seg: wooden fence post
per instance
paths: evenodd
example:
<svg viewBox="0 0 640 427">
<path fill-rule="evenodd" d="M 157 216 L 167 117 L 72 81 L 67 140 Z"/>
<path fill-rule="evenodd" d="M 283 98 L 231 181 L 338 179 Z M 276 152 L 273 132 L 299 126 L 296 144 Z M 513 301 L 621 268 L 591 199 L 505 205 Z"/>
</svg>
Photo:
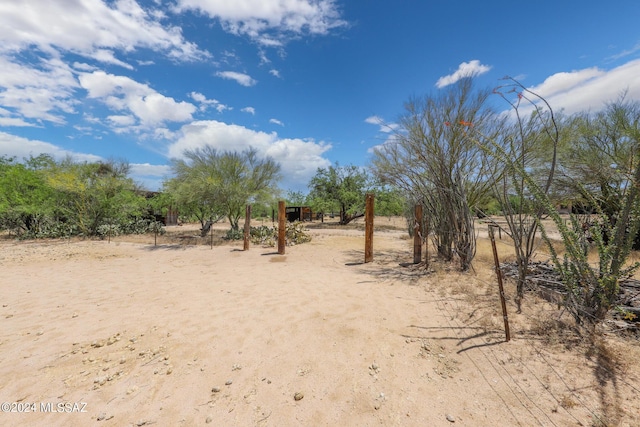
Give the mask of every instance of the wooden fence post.
<svg viewBox="0 0 640 427">
<path fill-rule="evenodd" d="M 489 236 L 491 241 L 495 265 L 495 269 L 497 277 L 500 297 L 503 315 L 506 340 L 508 343 L 510 340 L 510 333 L 507 313 L 504 290 L 503 286 L 502 277 L 498 255 L 496 245 L 494 231 L 495 225 L 489 225 Z"/>
<path fill-rule="evenodd" d="M 365 221 L 365 258 L 364 262 L 367 263 L 373 261 L 373 240 L 374 218 L 374 194 L 366 194 Z"/>
<path fill-rule="evenodd" d="M 278 204 L 278 254 L 283 255 L 285 254 L 285 250 L 286 220 L 286 207 L 284 201 L 279 201 Z"/>
<path fill-rule="evenodd" d="M 422 218 L 423 214 L 422 209 L 422 205 L 418 204 L 415 206 L 414 221 L 414 238 L 413 263 L 416 264 L 420 263 L 422 260 Z"/>
<path fill-rule="evenodd" d="M 250 242 L 250 236 L 251 208 L 252 210 L 251 205 L 247 205 L 246 208 L 245 220 L 244 229 L 244 244 L 243 248 L 244 252 L 249 250 Z"/>
</svg>

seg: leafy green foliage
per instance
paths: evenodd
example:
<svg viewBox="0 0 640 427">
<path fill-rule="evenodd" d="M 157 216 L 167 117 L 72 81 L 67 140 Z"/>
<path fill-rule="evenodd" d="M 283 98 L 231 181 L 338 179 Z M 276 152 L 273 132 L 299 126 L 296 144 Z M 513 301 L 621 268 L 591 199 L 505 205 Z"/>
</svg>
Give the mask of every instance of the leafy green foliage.
<svg viewBox="0 0 640 427">
<path fill-rule="evenodd" d="M 259 158 L 256 149 L 249 149 L 242 152 L 219 152 L 210 145 L 199 149 L 184 151 L 185 160 L 174 159 L 172 166 L 175 177 L 165 183 L 165 187 L 176 202 L 181 213 L 196 216 L 203 226 L 207 220 L 216 221 L 226 216 L 235 231 L 239 228 L 239 219 L 243 215 L 247 204 L 258 204 L 267 200 L 276 190 L 275 186 L 280 177 L 280 166 L 271 158 Z"/>
<path fill-rule="evenodd" d="M 288 206 L 305 206 L 307 202 L 307 198 L 305 194 L 299 191 L 288 191 L 285 199 L 287 207 Z"/>
<path fill-rule="evenodd" d="M 45 175 L 34 160 L 29 164 L 21 164 L 16 162 L 15 158 L 1 157 L 0 162 L 0 228 L 11 230 L 17 234 L 22 234 L 26 232 L 37 232 L 40 228 L 47 215 L 52 214 L 55 206 L 52 189 L 47 186 Z M 40 158 L 44 163 L 44 157 Z"/>
<path fill-rule="evenodd" d="M 315 212 L 340 212 L 340 224 L 347 224 L 353 220 L 364 215 L 365 196 L 371 187 L 369 177 L 365 171 L 353 165 L 341 166 L 337 162 L 336 165 L 318 169 L 315 176 L 310 181 L 311 190 L 308 199 Z"/>
<path fill-rule="evenodd" d="M 57 209 L 60 215 L 75 224 L 83 235 L 90 236 L 99 234 L 97 228 L 106 223 L 118 223 L 123 222 L 130 218 L 142 215 L 146 200 L 136 192 L 135 184 L 127 175 L 129 171 L 128 163 L 115 161 L 92 163 L 78 163 L 66 159 L 47 170 L 47 184 L 56 191 Z"/>
<path fill-rule="evenodd" d="M 404 214 L 407 206 L 407 200 L 400 190 L 389 186 L 377 185 L 373 191 L 375 195 L 375 214 L 382 216 L 399 216 Z"/>
<path fill-rule="evenodd" d="M 127 177 L 129 166 L 124 162 L 112 161 L 92 163 L 83 163 L 75 162 L 68 158 L 61 161 L 56 161 L 48 155 L 27 158 L 22 164 L 4 157 L 0 159 L 0 228 L 10 230 L 22 238 L 45 237 L 65 237 L 73 235 L 95 236 L 100 235 L 105 226 L 117 227 L 120 233 L 136 232 L 142 228 L 148 227 L 150 219 L 142 220 L 147 208 L 146 200 L 139 193 L 133 181 Z M 136 223 L 141 221 L 146 222 L 144 226 Z"/>
</svg>

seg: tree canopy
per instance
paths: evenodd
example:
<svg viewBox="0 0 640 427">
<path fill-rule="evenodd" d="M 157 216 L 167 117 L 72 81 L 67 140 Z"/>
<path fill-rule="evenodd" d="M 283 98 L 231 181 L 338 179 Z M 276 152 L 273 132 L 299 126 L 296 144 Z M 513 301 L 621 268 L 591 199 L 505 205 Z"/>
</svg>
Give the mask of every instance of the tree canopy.
<svg viewBox="0 0 640 427">
<path fill-rule="evenodd" d="M 337 163 L 327 168 L 319 168 L 309 184 L 310 190 L 309 199 L 315 211 L 324 212 L 337 210 L 340 214 L 340 224 L 346 224 L 359 217 L 364 216 L 364 205 L 365 195 L 371 188 L 369 176 L 365 171 L 353 165 L 341 166 Z"/>
<path fill-rule="evenodd" d="M 228 218 L 232 229 L 237 230 L 239 226 L 239 219 L 244 213 L 246 205 L 264 201 L 277 191 L 276 185 L 280 178 L 280 165 L 270 157 L 260 158 L 256 150 L 252 148 L 240 152 L 220 151 L 208 145 L 201 148 L 184 151 L 184 159 L 174 159 L 171 164 L 175 177 L 165 183 L 166 190 L 170 193 L 184 213 L 196 216 L 204 226 L 206 220 L 218 221 L 224 217 Z"/>
<path fill-rule="evenodd" d="M 107 227 L 115 232 L 133 232 L 146 230 L 144 221 L 138 224 L 136 218 L 141 219 L 147 212 L 147 203 L 132 179 L 128 177 L 129 165 L 123 161 L 111 160 L 91 163 L 74 161 L 68 158 L 57 161 L 48 155 L 27 158 L 21 163 L 14 158 L 0 157 L 0 228 L 10 230 L 21 236 L 34 237 L 54 237 L 74 235 L 94 236 L 102 234 Z"/>
</svg>

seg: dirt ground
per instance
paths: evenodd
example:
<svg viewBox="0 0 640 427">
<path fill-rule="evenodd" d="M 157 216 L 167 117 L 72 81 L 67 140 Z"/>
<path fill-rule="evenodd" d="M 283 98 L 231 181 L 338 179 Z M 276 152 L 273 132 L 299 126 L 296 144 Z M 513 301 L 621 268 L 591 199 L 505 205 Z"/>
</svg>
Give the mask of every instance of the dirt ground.
<svg viewBox="0 0 640 427">
<path fill-rule="evenodd" d="M 227 225 L 217 223 L 212 248 L 210 237 L 200 238 L 196 226 L 172 227 L 154 243 L 154 236 L 116 237 L 110 240 L 0 241 L 0 394 L 2 426 L 494 426 L 638 426 L 640 417 L 640 352 L 637 338 L 621 336 L 605 325 L 603 336 L 592 342 L 577 337 L 564 325 L 570 321 L 561 308 L 527 294 L 522 314 L 515 314 L 512 283 L 506 282 L 511 340 L 506 342 L 489 244 L 481 238 L 473 272 L 463 274 L 434 261 L 429 271 L 412 265 L 412 244 L 402 220 L 376 219 L 373 262 L 364 264 L 364 234 L 362 223 L 346 228 L 312 224 L 312 242 L 286 248 L 286 255 L 278 255 L 273 248 L 254 246 L 242 252 L 242 242 L 223 242 L 219 238 Z M 499 242 L 501 256 L 509 257 L 509 245 Z"/>
</svg>

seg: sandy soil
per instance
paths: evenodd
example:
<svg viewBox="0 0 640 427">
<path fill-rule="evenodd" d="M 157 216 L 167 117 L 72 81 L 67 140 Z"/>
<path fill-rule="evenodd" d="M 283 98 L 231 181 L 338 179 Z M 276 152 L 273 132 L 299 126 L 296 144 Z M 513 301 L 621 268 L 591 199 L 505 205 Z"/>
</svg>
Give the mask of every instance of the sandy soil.
<svg viewBox="0 0 640 427">
<path fill-rule="evenodd" d="M 363 230 L 312 229 L 313 242 L 286 248 L 286 255 L 278 255 L 273 248 L 255 247 L 243 252 L 241 244 L 189 245 L 162 239 L 153 247 L 153 236 L 143 236 L 132 242 L 120 236 L 111 241 L 0 241 L 0 401 L 16 412 L 0 413 L 0 426 L 207 426 L 595 426 L 608 425 L 637 426 L 640 418 L 640 380 L 637 343 L 610 335 L 591 346 L 573 338 L 558 325 L 559 309 L 529 296 L 524 313 L 517 316 L 509 300 L 512 341 L 504 343 L 503 321 L 487 252 L 479 254 L 475 272 L 460 274 L 436 264 L 430 272 L 405 265 L 412 260 L 412 243 L 401 230 L 375 231 L 374 262 L 365 264 Z"/>
</svg>

